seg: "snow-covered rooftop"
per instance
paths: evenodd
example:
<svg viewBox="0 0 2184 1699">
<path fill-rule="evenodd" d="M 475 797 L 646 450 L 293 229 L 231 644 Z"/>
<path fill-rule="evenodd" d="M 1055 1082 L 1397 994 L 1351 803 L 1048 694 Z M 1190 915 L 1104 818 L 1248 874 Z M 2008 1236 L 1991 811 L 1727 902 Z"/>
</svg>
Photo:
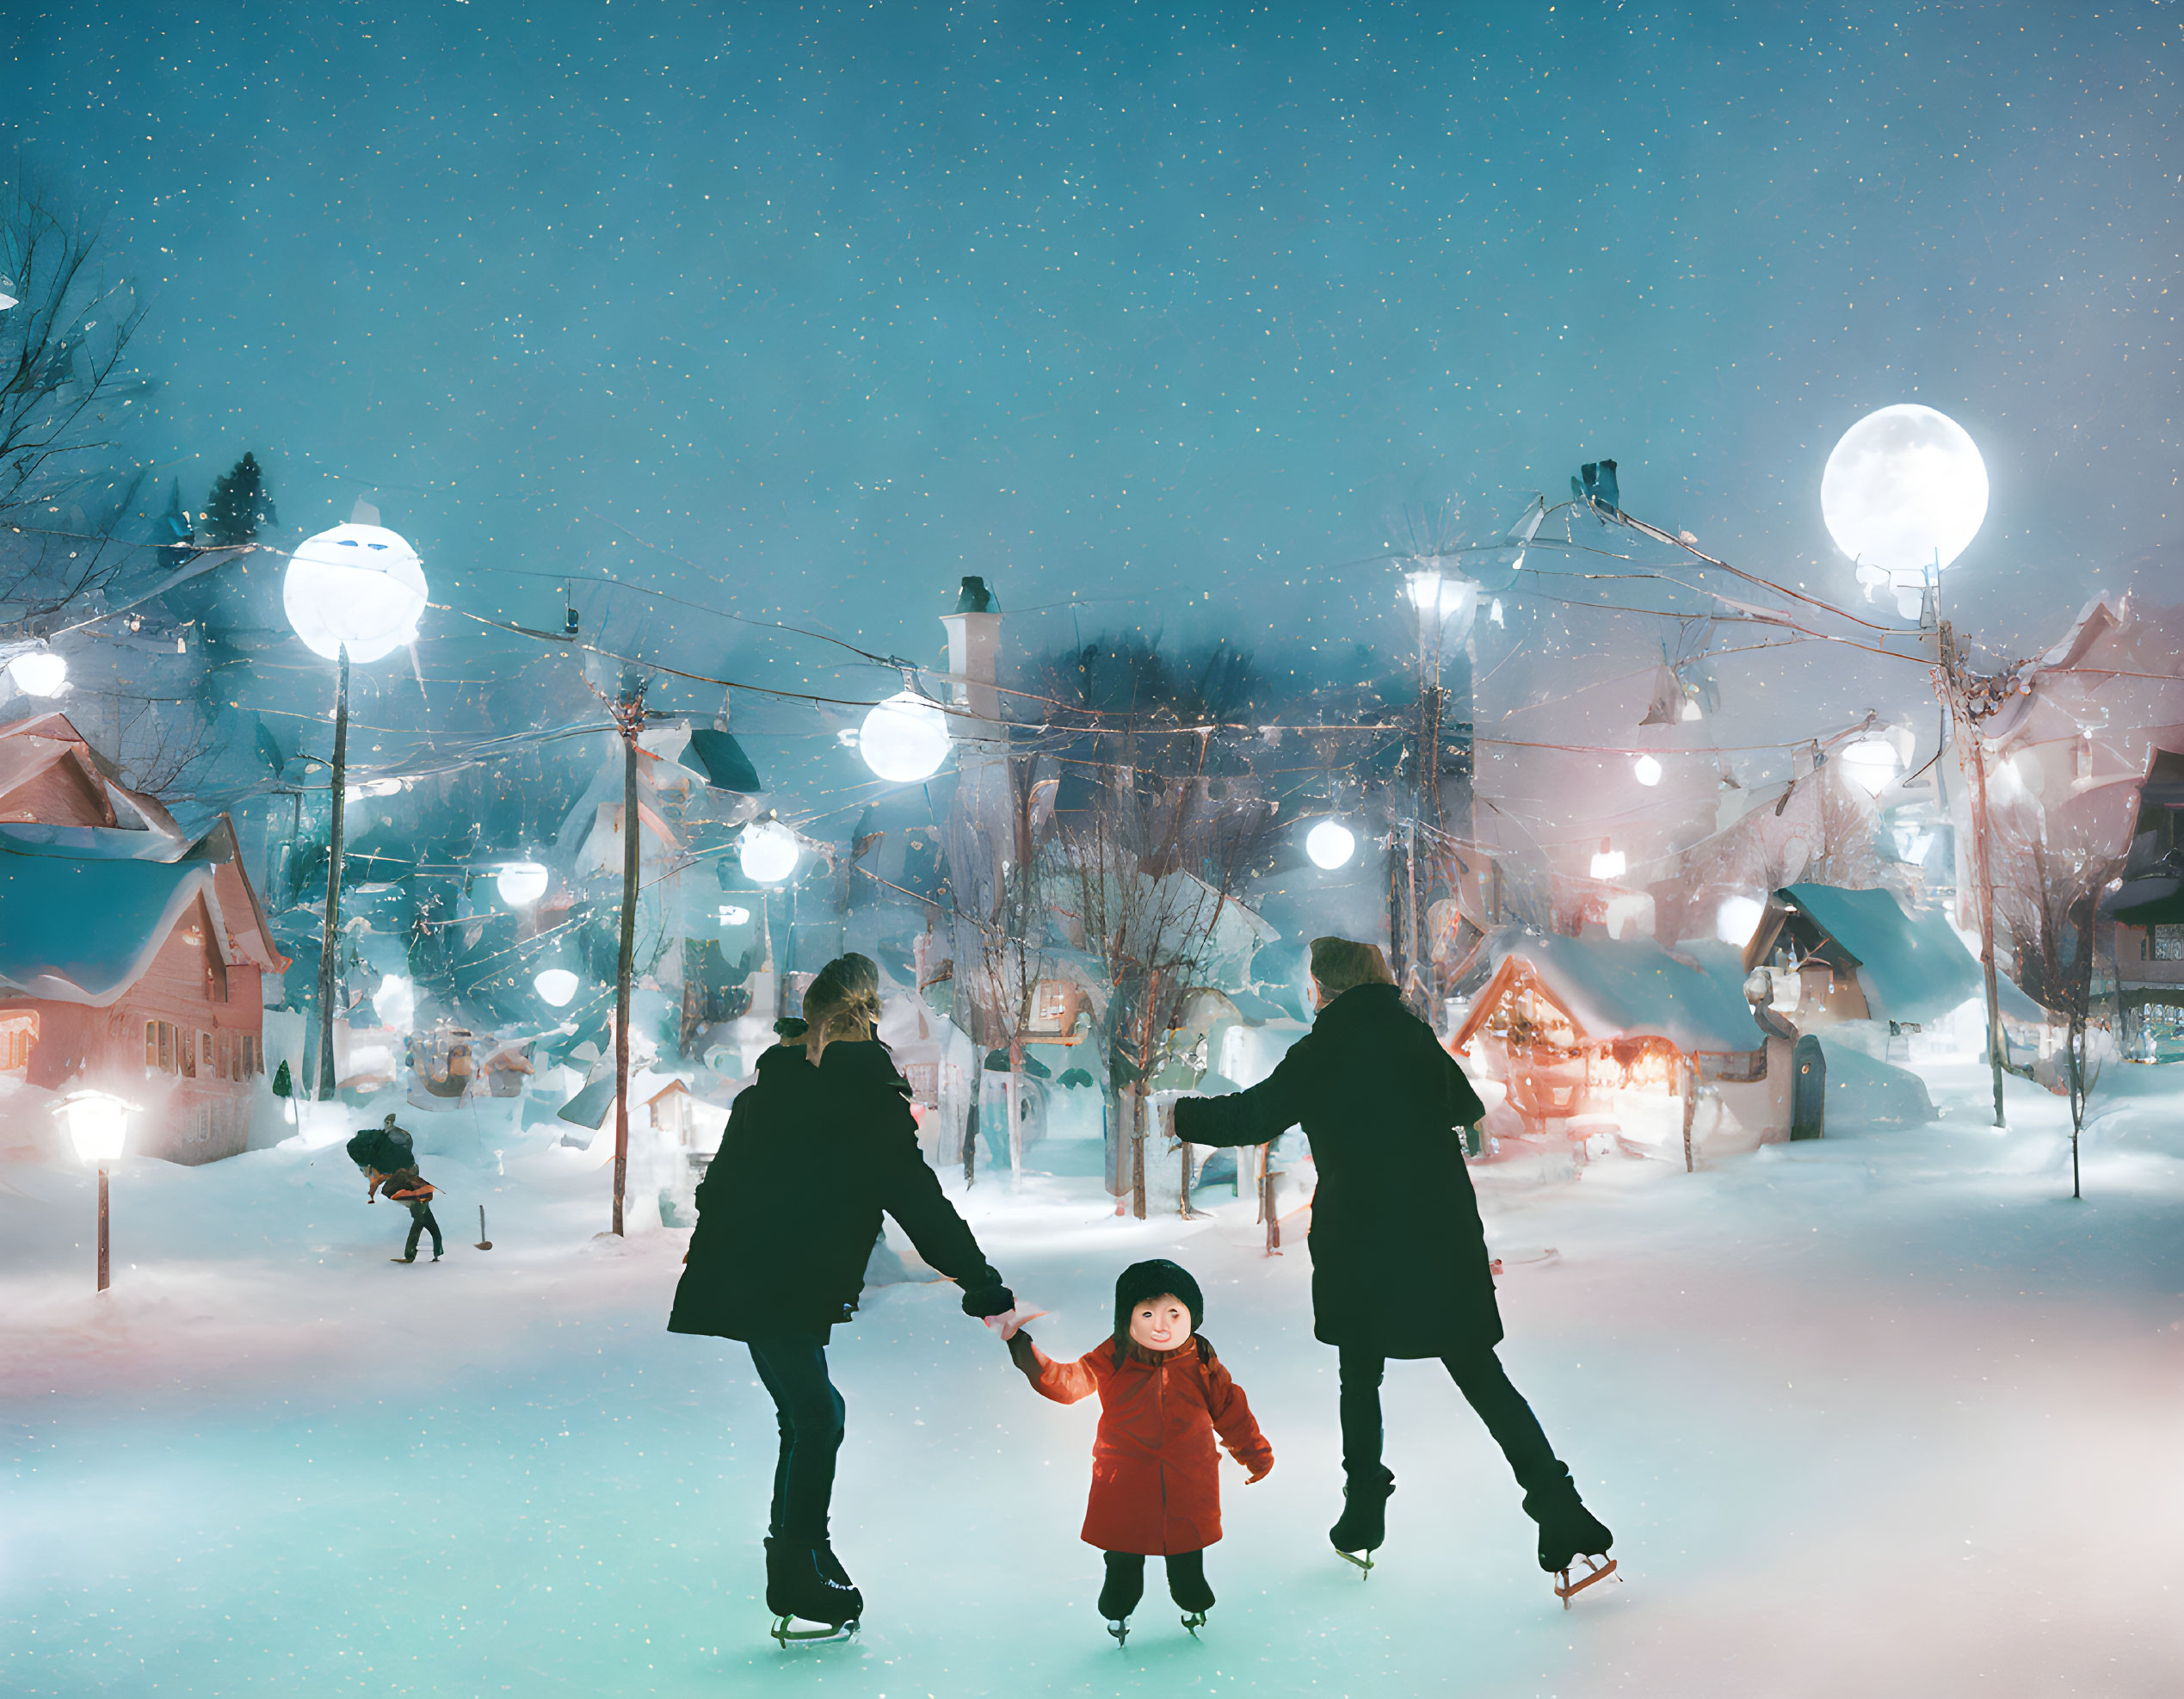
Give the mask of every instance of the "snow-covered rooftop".
<svg viewBox="0 0 2184 1699">
<path fill-rule="evenodd" d="M 1513 956 L 1529 967 L 1544 988 L 1568 1012 L 1589 1041 L 1640 1036 L 1663 1036 L 1683 1051 L 1751 1051 L 1765 1039 L 1743 993 L 1743 969 L 1739 952 L 1719 942 L 1687 942 L 1672 953 L 1651 939 L 1528 935 L 1509 932 L 1491 946 L 1496 969 Z"/>
</svg>

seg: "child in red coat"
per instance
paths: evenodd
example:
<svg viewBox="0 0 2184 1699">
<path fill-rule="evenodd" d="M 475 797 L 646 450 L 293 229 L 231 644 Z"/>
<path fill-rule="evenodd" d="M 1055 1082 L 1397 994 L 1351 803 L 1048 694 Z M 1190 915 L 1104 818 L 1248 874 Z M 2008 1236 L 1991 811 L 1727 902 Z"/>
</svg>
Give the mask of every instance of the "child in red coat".
<svg viewBox="0 0 2184 1699">
<path fill-rule="evenodd" d="M 1045 1356 L 1020 1327 L 1007 1330 L 1012 1359 L 1040 1394 L 1066 1405 L 1097 1392 L 1102 1410 L 1095 1440 L 1093 1480 L 1082 1539 L 1106 1554 L 1107 1573 L 1098 1607 L 1119 1642 L 1126 1637 L 1128 1616 L 1142 1597 L 1145 1556 L 1163 1556 L 1171 1594 L 1194 1633 L 1216 1601 L 1203 1572 L 1203 1550 L 1221 1538 L 1216 1436 L 1256 1483 L 1270 1471 L 1274 1458 L 1243 1396 L 1198 1330 L 1204 1302 L 1196 1280 L 1173 1262 L 1157 1259 L 1133 1264 L 1118 1279 L 1114 1335 L 1074 1362 L 1057 1362 Z"/>
</svg>

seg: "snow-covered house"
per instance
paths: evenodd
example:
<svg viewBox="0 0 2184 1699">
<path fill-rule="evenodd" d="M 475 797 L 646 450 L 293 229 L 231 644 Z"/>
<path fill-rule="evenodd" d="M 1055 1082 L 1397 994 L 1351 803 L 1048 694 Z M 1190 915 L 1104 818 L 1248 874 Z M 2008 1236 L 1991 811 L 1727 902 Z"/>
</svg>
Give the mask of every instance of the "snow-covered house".
<svg viewBox="0 0 2184 1699">
<path fill-rule="evenodd" d="M 0 1056 L 7 1078 L 50 1091 L 96 1086 L 139 1105 L 130 1146 L 135 1152 L 194 1164 L 240 1152 L 248 1143 L 253 1080 L 264 1071 L 262 975 L 284 969 L 226 817 L 194 838 L 152 797 L 128 789 L 62 714 L 48 714 L 0 728 Z"/>
<path fill-rule="evenodd" d="M 1789 974 L 1798 980 L 1798 999 L 1790 1016 L 1802 1030 L 1848 1020 L 1884 1022 L 1896 1030 L 1919 1030 L 1944 1018 L 1983 991 L 1981 967 L 1937 908 L 1907 908 L 1889 891 L 1843 889 L 1820 884 L 1799 883 L 1774 891 L 1743 955 L 1744 967 L 1773 966 L 1778 982 Z M 2008 1012 L 2018 1017 L 2038 1013 L 2019 992 Z M 1778 994 L 1774 1006 L 1781 1008 L 1787 998 Z"/>
<path fill-rule="evenodd" d="M 1672 951 L 1647 938 L 1523 934 L 1508 930 L 1490 940 L 1493 973 L 1450 1042 L 1456 1054 L 1478 1060 L 1488 1078 L 1502 1083 L 1513 1131 L 1584 1138 L 1610 1130 L 1640 1146 L 1660 1146 L 1681 1136 L 1690 1103 L 1694 1142 L 1733 1149 L 1788 1137 L 1790 1042 L 1764 1029 L 1743 992 L 1743 964 L 1734 947 L 1714 942 L 1688 942 Z"/>
</svg>

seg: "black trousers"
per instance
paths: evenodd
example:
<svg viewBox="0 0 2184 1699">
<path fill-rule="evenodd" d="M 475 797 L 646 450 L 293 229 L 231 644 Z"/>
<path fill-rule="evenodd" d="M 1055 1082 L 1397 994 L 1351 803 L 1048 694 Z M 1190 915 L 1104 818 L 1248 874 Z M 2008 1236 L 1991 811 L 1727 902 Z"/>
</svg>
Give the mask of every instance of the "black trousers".
<svg viewBox="0 0 2184 1699">
<path fill-rule="evenodd" d="M 1525 1507 L 1536 1521 L 1576 1495 L 1566 1465 L 1558 1459 L 1528 1404 L 1509 1381 L 1493 1349 L 1441 1358 L 1444 1367 L 1502 1451 L 1525 1494 Z M 1340 1352 L 1340 1412 L 1345 1474 L 1354 1491 L 1385 1491 L 1393 1480 L 1382 1461 L 1384 1430 L 1379 1393 L 1386 1360 L 1376 1354 L 1346 1346 Z"/>
<path fill-rule="evenodd" d="M 753 1362 L 776 1408 L 780 1444 L 769 1512 L 768 1532 L 773 1538 L 820 1547 L 829 1541 L 829 1515 L 838 1452 L 844 1436 L 846 1405 L 830 1379 L 824 1341 L 815 1337 L 787 1337 L 747 1342 Z"/>
<path fill-rule="evenodd" d="M 441 1232 L 432 1212 L 428 1200 L 406 1200 L 411 1216 L 411 1222 L 405 1243 L 404 1254 L 406 1257 L 415 1257 L 422 1234 L 429 1231 L 432 1239 L 434 1257 L 438 1257 L 442 1254 L 444 1247 Z"/>
<path fill-rule="evenodd" d="M 1102 1613 L 1111 1620 L 1126 1619 L 1143 1597 L 1146 1558 L 1139 1554 L 1105 1552 L 1106 1579 L 1100 1599 Z M 1204 1574 L 1202 1550 L 1168 1554 L 1164 1560 L 1170 1595 L 1178 1606 L 1188 1611 L 1208 1610 L 1215 1602 Z"/>
</svg>

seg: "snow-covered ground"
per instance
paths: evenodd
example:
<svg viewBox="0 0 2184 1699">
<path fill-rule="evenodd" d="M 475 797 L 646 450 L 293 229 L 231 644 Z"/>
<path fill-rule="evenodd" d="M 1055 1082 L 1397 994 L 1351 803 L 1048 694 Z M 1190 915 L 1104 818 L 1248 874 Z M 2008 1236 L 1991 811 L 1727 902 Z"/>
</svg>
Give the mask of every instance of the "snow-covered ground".
<svg viewBox="0 0 2184 1699">
<path fill-rule="evenodd" d="M 2184 1142 L 2178 1069 L 2112 1068 L 2074 1204 L 2059 1101 L 2012 1082 L 2010 1133 L 1986 1128 L 1983 1069 L 1926 1068 L 1941 1121 L 1765 1150 L 1698 1174 L 1617 1157 L 1558 1184 L 1480 1171 L 1509 1334 L 1503 1356 L 1616 1535 L 1624 1576 L 1562 1610 L 1549 1592 L 1503 1465 L 1434 1364 L 1391 1366 L 1388 1453 L 1400 1482 L 1381 1565 L 1364 1585 L 1326 1546 L 1339 1498 L 1333 1353 L 1311 1340 L 1305 1254 L 1265 1259 L 1246 1202 L 1197 1222 L 1117 1220 L 1092 1180 L 981 1181 L 964 1207 L 1058 1353 L 1104 1336 L 1113 1276 L 1131 1258 L 1173 1254 L 1204 1282 L 1207 1325 L 1278 1450 L 1275 1473 L 1250 1491 L 1226 1467 L 1227 1537 L 1206 1565 L 1221 1602 L 1196 1643 L 1153 1591 L 1123 1652 L 1093 1613 L 1098 1557 L 1077 1541 L 1094 1412 L 1038 1400 L 946 1287 L 891 1286 L 835 1337 L 851 1426 L 836 1494 L 836 1546 L 870 1601 L 861 1640 L 780 1652 L 766 1638 L 758 1542 L 774 1445 L 770 1410 L 738 1348 L 663 1331 L 683 1234 L 605 1239 L 605 1171 L 569 1151 L 510 1152 L 504 1174 L 431 1158 L 451 1249 L 440 1266 L 390 1264 L 405 1216 L 364 1194 L 340 1149 L 286 1146 L 194 1171 L 132 1163 L 114 1181 L 114 1287 L 92 1294 L 90 1180 L 59 1165 L 0 1169 L 0 1412 L 9 1444 L 0 1540 L 0 1689 L 12 1694 L 1040 1694 L 1589 1695 L 2167 1694 L 2184 1666 L 2184 1580 L 2173 1567 L 2184 1511 Z M 496 1248 L 471 1248 L 483 1200 Z"/>
</svg>

